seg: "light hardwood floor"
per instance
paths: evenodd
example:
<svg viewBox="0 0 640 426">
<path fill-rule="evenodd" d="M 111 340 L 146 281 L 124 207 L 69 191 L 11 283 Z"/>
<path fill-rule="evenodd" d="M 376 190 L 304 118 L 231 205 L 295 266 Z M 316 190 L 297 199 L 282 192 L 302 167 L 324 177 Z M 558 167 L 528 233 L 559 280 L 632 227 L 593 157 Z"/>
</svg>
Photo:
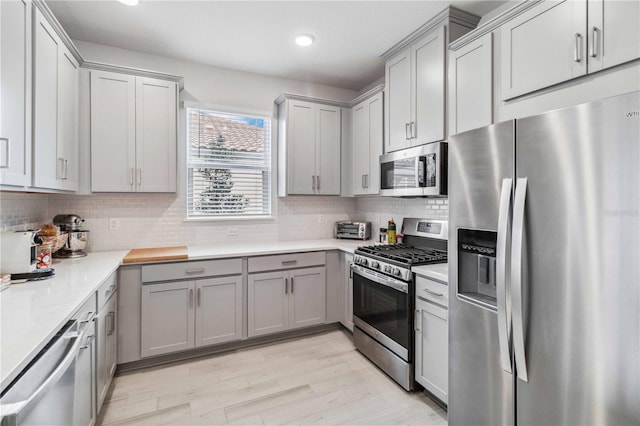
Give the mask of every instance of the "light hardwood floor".
<svg viewBox="0 0 640 426">
<path fill-rule="evenodd" d="M 98 425 L 166 424 L 181 425 L 212 424 L 231 424 L 246 425 L 279 424 L 374 425 L 447 425 L 446 413 L 422 392 L 407 393 L 356 350 L 350 337 L 340 330 L 318 334 L 138 371 L 120 375 L 115 378 L 98 421 Z"/>
</svg>

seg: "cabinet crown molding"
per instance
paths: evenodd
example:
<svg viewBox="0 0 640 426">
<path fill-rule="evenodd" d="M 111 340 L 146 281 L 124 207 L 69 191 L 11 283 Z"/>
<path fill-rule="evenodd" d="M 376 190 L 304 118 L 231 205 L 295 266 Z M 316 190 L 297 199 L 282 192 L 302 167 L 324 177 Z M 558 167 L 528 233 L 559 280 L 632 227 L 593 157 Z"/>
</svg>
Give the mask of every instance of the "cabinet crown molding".
<svg viewBox="0 0 640 426">
<path fill-rule="evenodd" d="M 486 34 L 500 28 L 505 23 L 518 16 L 544 0 L 525 0 L 500 14 L 484 24 L 469 32 L 449 44 L 449 50 L 455 51 Z"/>
<path fill-rule="evenodd" d="M 79 64 L 83 64 L 84 60 L 82 56 L 62 26 L 49 8 L 43 0 L 33 0 L 33 3 L 43 15 L 46 20 L 50 23 L 56 33 L 61 39 L 62 41 L 69 50 Z"/>
<path fill-rule="evenodd" d="M 349 108 L 350 104 L 349 103 L 332 100 L 321 98 L 317 98 L 309 96 L 296 94 L 287 93 L 283 93 L 273 102 L 277 105 L 281 105 L 285 100 L 294 100 L 305 101 L 324 104 L 338 107 L 343 108 Z"/>
<path fill-rule="evenodd" d="M 412 44 L 416 40 L 423 35 L 440 26 L 447 22 L 453 23 L 473 29 L 480 20 L 480 17 L 452 6 L 448 6 L 427 22 L 382 54 L 381 56 L 385 61 L 389 59 Z"/>
<path fill-rule="evenodd" d="M 380 84 L 375 86 L 366 92 L 353 99 L 353 100 L 349 102 L 349 107 L 352 108 L 361 102 L 383 91 L 384 89 L 384 84 Z"/>
<path fill-rule="evenodd" d="M 164 80 L 173 81 L 177 83 L 180 91 L 184 88 L 184 78 L 180 76 L 149 70 L 104 63 L 88 61 L 81 62 L 81 68 L 92 70 L 101 71 L 113 72 L 125 74 L 142 77 L 152 78 Z"/>
</svg>

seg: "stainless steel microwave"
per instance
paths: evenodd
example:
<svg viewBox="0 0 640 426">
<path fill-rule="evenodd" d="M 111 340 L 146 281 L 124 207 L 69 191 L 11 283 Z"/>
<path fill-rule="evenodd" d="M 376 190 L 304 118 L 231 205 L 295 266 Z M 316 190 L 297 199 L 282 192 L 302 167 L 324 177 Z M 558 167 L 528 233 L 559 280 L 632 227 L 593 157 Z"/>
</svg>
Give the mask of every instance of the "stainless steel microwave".
<svg viewBox="0 0 640 426">
<path fill-rule="evenodd" d="M 385 196 L 430 197 L 441 197 L 447 195 L 447 142 L 436 142 L 420 146 L 401 150 L 385 154 L 380 156 L 380 195 Z"/>
</svg>

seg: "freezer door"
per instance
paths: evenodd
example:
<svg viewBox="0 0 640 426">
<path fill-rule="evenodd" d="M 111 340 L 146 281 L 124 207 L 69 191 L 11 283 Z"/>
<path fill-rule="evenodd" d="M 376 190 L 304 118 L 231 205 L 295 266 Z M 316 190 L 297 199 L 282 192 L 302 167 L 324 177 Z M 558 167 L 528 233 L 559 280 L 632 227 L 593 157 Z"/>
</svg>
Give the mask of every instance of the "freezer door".
<svg viewBox="0 0 640 426">
<path fill-rule="evenodd" d="M 518 178 L 513 214 L 512 297 L 522 289 L 522 306 L 513 300 L 513 329 L 515 358 L 519 377 L 516 382 L 517 406 L 517 424 L 522 425 L 588 425 L 640 424 L 640 110 L 640 94 L 629 94 L 517 121 L 516 166 Z M 522 245 L 518 244 L 520 216 L 523 224 Z M 524 202 L 522 212 L 517 202 L 521 196 Z M 522 259 L 516 258 L 518 249 L 522 247 Z M 521 309 L 522 324 L 517 317 Z M 523 184 L 526 177 L 526 194 Z"/>
<path fill-rule="evenodd" d="M 508 372 L 511 361 L 506 352 L 506 370 L 501 362 L 496 294 L 492 271 L 496 262 L 495 242 L 505 235 L 497 232 L 503 180 L 512 178 L 514 155 L 513 146 L 514 122 L 506 122 L 459 134 L 451 138 L 449 144 L 449 289 L 450 293 L 449 318 L 449 384 L 448 411 L 449 425 L 514 425 L 513 375 Z M 506 189 L 506 200 L 510 202 L 510 191 Z M 508 339 L 504 350 L 508 352 Z M 510 214 L 506 205 L 506 217 Z"/>
</svg>

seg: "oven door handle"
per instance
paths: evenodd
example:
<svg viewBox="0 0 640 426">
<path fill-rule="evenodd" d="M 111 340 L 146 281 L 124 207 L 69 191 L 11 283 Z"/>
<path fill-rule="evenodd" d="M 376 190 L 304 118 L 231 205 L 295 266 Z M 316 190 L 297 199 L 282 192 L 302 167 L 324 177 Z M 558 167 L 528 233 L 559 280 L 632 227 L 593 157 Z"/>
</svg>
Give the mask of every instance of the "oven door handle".
<svg viewBox="0 0 640 426">
<path fill-rule="evenodd" d="M 404 293 L 409 293 L 409 285 L 405 282 L 389 277 L 371 272 L 366 269 L 354 264 L 351 265 L 351 270 L 367 279 L 368 279 L 377 283 L 400 291 Z"/>
</svg>

